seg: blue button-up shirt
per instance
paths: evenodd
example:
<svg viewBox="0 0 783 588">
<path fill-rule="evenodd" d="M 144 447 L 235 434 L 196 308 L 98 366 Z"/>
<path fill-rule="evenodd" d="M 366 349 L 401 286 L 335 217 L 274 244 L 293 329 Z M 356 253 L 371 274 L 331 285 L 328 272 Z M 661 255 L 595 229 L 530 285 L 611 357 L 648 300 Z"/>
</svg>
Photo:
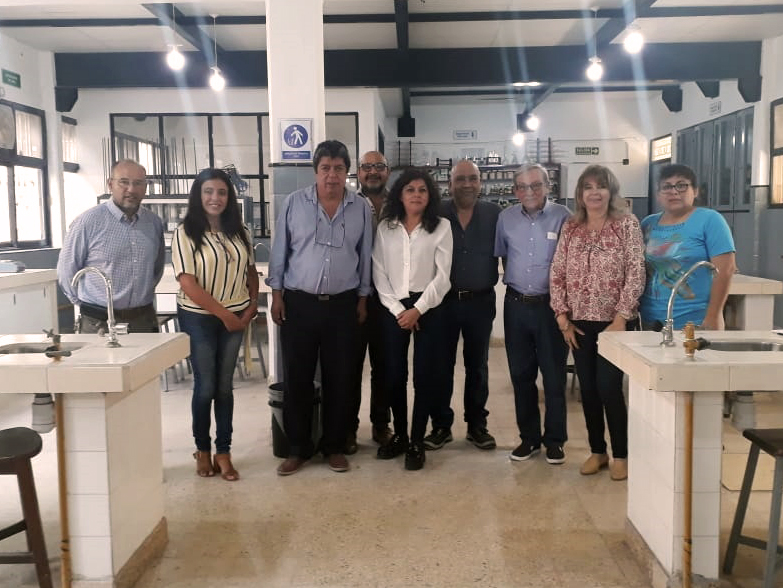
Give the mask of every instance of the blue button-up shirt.
<svg viewBox="0 0 783 588">
<path fill-rule="evenodd" d="M 356 193 L 346 190 L 344 197 L 333 218 L 329 218 L 318 199 L 316 185 L 292 192 L 285 200 L 276 222 L 269 267 L 269 277 L 264 281 L 274 290 L 292 289 L 314 294 L 335 294 L 356 289 L 361 297 L 371 294 L 371 259 L 373 235 L 372 213 L 364 198 L 358 197 Z"/>
<path fill-rule="evenodd" d="M 531 295 L 540 295 L 549 293 L 549 279 L 551 262 L 555 252 L 558 238 L 562 225 L 572 215 L 565 206 L 546 200 L 544 209 L 530 216 L 520 203 L 505 209 L 498 216 L 495 243 L 495 255 L 505 259 L 503 282 L 522 294 Z"/>
<path fill-rule="evenodd" d="M 70 284 L 75 272 L 87 266 L 93 266 L 103 271 L 112 281 L 115 309 L 125 309 L 148 305 L 154 301 L 154 288 L 162 277 L 165 255 L 163 232 L 163 221 L 155 214 L 142 206 L 131 220 L 110 200 L 86 211 L 74 220 L 66 236 L 58 261 L 58 280 L 63 291 L 72 303 L 84 302 L 107 307 L 105 283 L 97 274 L 89 273 L 83 276 L 74 291 Z"/>
</svg>

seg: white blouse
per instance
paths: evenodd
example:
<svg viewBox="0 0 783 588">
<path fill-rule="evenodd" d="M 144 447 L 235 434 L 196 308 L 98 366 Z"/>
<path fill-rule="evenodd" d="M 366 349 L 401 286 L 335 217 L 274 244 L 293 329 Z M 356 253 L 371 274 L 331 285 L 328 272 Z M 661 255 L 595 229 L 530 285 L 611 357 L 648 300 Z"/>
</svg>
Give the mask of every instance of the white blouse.
<svg viewBox="0 0 783 588">
<path fill-rule="evenodd" d="M 451 287 L 450 278 L 453 244 L 450 221 L 439 217 L 439 222 L 433 233 L 428 233 L 420 223 L 409 235 L 402 223 L 382 221 L 378 226 L 372 255 L 373 267 L 373 280 L 381 302 L 395 317 L 406 309 L 400 301 L 414 292 L 422 292 L 421 296 L 414 305 L 422 315 L 430 309 L 440 304 Z"/>
</svg>

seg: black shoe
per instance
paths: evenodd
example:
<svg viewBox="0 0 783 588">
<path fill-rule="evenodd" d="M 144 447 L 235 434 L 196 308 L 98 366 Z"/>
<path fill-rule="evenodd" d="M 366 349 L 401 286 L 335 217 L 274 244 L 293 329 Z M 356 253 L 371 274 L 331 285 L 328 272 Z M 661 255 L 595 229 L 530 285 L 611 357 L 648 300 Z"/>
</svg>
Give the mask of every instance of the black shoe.
<svg viewBox="0 0 783 588">
<path fill-rule="evenodd" d="M 467 432 L 466 439 L 478 448 L 487 450 L 496 448 L 496 443 L 495 438 L 486 430 L 488 429 L 481 427 L 483 428 L 469 428 Z"/>
<path fill-rule="evenodd" d="M 540 453 L 540 446 L 531 444 L 524 439 L 521 444 L 510 453 L 510 459 L 516 461 L 525 461 Z"/>
<path fill-rule="evenodd" d="M 405 470 L 418 470 L 423 468 L 426 459 L 425 452 L 425 445 L 421 442 L 411 442 L 407 450 L 405 457 Z"/>
<path fill-rule="evenodd" d="M 434 428 L 430 434 L 424 437 L 423 444 L 426 450 L 436 450 L 442 448 L 447 443 L 453 441 L 453 437 L 450 428 L 439 427 L 438 428 Z"/>
<path fill-rule="evenodd" d="M 408 448 L 408 439 L 407 435 L 402 435 L 395 433 L 387 444 L 383 445 L 378 448 L 377 455 L 378 459 L 392 459 L 406 452 Z"/>
<path fill-rule="evenodd" d="M 353 433 L 348 435 L 344 449 L 343 453 L 346 455 L 352 455 L 358 452 L 358 448 L 357 441 L 357 437 L 355 433 Z"/>
<path fill-rule="evenodd" d="M 547 463 L 552 464 L 561 464 L 565 462 L 565 455 L 563 447 L 560 445 L 553 445 L 546 448 L 546 459 Z"/>
</svg>

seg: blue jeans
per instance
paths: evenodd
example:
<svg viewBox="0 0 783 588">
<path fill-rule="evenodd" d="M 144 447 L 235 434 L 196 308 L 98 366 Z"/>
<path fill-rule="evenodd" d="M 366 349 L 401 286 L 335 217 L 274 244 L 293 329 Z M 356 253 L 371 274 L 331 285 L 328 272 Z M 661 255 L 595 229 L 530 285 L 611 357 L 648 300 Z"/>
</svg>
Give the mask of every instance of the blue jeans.
<svg viewBox="0 0 783 588">
<path fill-rule="evenodd" d="M 548 300 L 534 303 L 526 303 L 514 299 L 507 294 L 504 303 L 504 320 L 505 342 L 510 374 L 514 392 L 516 419 L 521 438 L 535 447 L 557 445 L 562 445 L 567 440 L 565 391 L 566 377 L 566 364 L 568 348 L 559 329 Z M 541 422 L 536 381 L 539 368 L 542 374 L 545 402 L 545 415 L 543 437 L 541 431 Z"/>
<path fill-rule="evenodd" d="M 465 370 L 465 377 L 463 398 L 464 420 L 470 429 L 481 429 L 486 428 L 488 412 L 485 407 L 488 397 L 488 354 L 492 325 L 496 312 L 494 289 L 464 300 L 460 300 L 454 295 L 448 293 L 443 303 L 445 319 L 444 334 L 444 345 L 447 355 L 447 364 L 444 376 L 443 394 L 432 411 L 432 428 L 451 428 L 454 420 L 454 412 L 450 407 L 454 384 L 454 368 L 456 363 L 458 343 L 461 333 L 463 340 L 463 358 Z"/>
<path fill-rule="evenodd" d="M 229 453 L 232 441 L 234 400 L 233 393 L 233 376 L 244 331 L 229 332 L 219 318 L 211 314 L 201 314 L 188 311 L 178 306 L 177 311 L 180 327 L 190 338 L 190 356 L 194 377 L 194 384 L 192 400 L 192 425 L 196 448 L 200 451 L 211 451 L 210 429 L 211 423 L 211 409 L 214 401 L 216 453 Z"/>
</svg>

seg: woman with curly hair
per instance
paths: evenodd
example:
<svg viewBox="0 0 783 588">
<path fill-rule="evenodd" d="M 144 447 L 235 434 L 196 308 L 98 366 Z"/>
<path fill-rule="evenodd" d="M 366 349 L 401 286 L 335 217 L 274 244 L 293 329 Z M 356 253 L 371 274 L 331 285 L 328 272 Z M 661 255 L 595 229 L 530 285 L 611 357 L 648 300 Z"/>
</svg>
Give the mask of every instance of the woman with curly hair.
<svg viewBox="0 0 783 588">
<path fill-rule="evenodd" d="M 432 401 L 437 393 L 438 375 L 443 372 L 446 357 L 441 338 L 443 315 L 440 305 L 449 288 L 453 246 L 450 222 L 438 216 L 440 198 L 438 189 L 427 170 L 409 169 L 400 176 L 391 188 L 377 232 L 373 253 L 373 280 L 381 302 L 388 312 L 384 312 L 381 321 L 386 361 L 387 382 L 394 423 L 394 434 L 388 443 L 378 449 L 378 458 L 391 459 L 405 452 L 405 468 L 411 470 L 421 469 L 425 461 L 424 437 Z M 408 351 L 411 334 L 414 340 L 413 367 L 414 401 L 410 438 L 408 434 L 407 407 Z"/>
</svg>

